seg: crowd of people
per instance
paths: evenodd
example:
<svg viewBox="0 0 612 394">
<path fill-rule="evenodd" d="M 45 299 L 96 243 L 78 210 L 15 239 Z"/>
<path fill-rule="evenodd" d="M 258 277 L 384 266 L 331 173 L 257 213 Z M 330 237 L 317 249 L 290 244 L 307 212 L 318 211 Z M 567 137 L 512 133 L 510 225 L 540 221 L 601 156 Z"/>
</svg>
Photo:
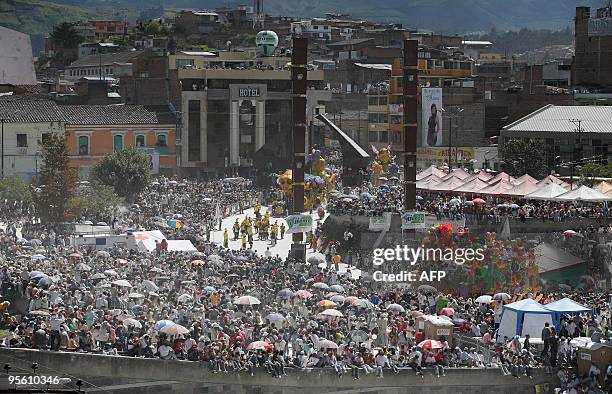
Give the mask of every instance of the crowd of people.
<svg viewBox="0 0 612 394">
<path fill-rule="evenodd" d="M 37 225 L 28 210 L 21 210 L 21 216 L 12 218 L 0 240 L 2 307 L 3 346 L 134 356 L 205 361 L 213 374 L 244 370 L 251 374 L 266 372 L 280 379 L 291 371 L 287 368 L 333 368 L 338 375 L 359 379 L 365 372 L 381 377 L 408 367 L 417 375 L 432 374 L 443 379 L 448 368 L 498 367 L 502 373 L 530 377 L 533 366 L 570 367 L 576 362 L 570 339 L 579 336 L 595 337 L 610 340 L 610 294 L 581 293 L 567 294 L 552 293 L 545 296 L 549 301 L 569 295 L 594 309 L 596 313 L 567 320 L 561 333 L 553 333 L 559 344 L 541 352 L 532 351 L 529 343 L 520 345 L 515 339 L 495 336 L 502 304 L 479 304 L 474 298 L 440 293 L 430 288 L 408 288 L 389 285 L 374 290 L 367 277 L 353 274 L 351 267 L 339 271 L 332 243 L 319 233 L 309 236 L 309 252 L 321 252 L 304 261 L 268 253 L 260 256 L 248 248 L 235 248 L 209 241 L 208 232 L 220 229 L 220 219 L 258 204 L 263 193 L 243 179 L 211 181 L 171 181 L 163 178 L 149 185 L 134 204 L 112 223 L 117 232 L 161 227 L 168 239 L 190 239 L 199 252 L 168 252 L 162 248 L 151 253 L 114 246 L 102 251 L 92 247 L 73 247 L 69 235 Z M 333 197 L 326 209 L 353 215 L 374 214 L 390 204 L 400 209 L 402 192 L 397 186 L 368 191 L 374 198 Z M 429 338 L 417 322 L 422 315 L 441 315 L 454 324 L 460 336 Z M 567 377 L 563 388 L 595 386 L 592 379 Z M 168 220 L 181 220 L 181 228 L 166 228 Z M 356 209 L 353 201 L 375 201 Z"/>
</svg>

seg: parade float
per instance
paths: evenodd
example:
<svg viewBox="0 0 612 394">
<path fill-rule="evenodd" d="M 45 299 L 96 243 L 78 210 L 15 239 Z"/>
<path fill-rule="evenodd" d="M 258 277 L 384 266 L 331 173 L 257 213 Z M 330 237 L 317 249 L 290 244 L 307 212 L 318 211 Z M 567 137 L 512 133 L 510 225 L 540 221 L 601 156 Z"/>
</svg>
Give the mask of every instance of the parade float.
<svg viewBox="0 0 612 394">
<path fill-rule="evenodd" d="M 328 194 L 337 188 L 337 173 L 333 172 L 330 168 L 326 168 L 326 163 L 319 149 L 312 148 L 307 156 L 307 170 L 310 170 L 304 176 L 304 209 L 309 210 L 314 209 L 321 205 L 327 198 Z M 277 216 L 282 216 L 281 209 L 284 213 L 284 208 L 291 201 L 292 197 L 293 174 L 292 170 L 288 169 L 283 174 L 275 174 L 277 183 L 283 195 L 283 202 L 277 201 L 273 203 L 273 213 Z"/>
<path fill-rule="evenodd" d="M 378 150 L 372 145 L 372 149 L 375 156 L 370 168 L 371 180 L 374 185 L 377 186 L 389 180 L 399 181 L 400 166 L 395 162 L 396 157 L 391 150 L 391 144 L 388 147 Z"/>
</svg>

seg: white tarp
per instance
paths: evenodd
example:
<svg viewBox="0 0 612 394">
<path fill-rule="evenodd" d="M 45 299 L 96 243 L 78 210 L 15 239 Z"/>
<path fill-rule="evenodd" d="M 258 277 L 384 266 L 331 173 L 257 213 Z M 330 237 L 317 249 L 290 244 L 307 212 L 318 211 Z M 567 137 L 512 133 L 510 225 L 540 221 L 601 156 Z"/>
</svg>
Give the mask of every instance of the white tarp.
<svg viewBox="0 0 612 394">
<path fill-rule="evenodd" d="M 187 240 L 168 240 L 168 251 L 173 252 L 198 252 L 197 248 L 193 245 L 191 241 Z"/>
<path fill-rule="evenodd" d="M 543 186 L 531 193 L 526 195 L 524 199 L 541 200 L 552 200 L 556 197 L 567 192 L 565 188 L 558 184 L 552 182 L 548 184 L 542 184 Z"/>
<path fill-rule="evenodd" d="M 554 198 L 554 200 L 563 201 L 592 201 L 594 202 L 599 201 L 603 201 L 612 200 L 611 198 L 595 190 L 583 185 L 578 188 L 558 196 Z"/>
<path fill-rule="evenodd" d="M 154 230 L 148 231 L 133 232 L 130 241 L 129 248 L 137 248 L 142 251 L 154 251 L 156 247 L 155 241 L 161 242 L 164 239 L 166 239 L 162 232 L 158 230 Z"/>
</svg>

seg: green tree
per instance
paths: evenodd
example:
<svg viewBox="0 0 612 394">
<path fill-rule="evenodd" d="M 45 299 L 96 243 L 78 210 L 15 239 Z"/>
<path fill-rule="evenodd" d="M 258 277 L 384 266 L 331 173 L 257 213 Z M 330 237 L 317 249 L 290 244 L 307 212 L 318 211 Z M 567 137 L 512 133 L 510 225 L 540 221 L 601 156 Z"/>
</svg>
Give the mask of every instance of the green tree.
<svg viewBox="0 0 612 394">
<path fill-rule="evenodd" d="M 78 34 L 78 33 L 71 23 L 64 22 L 54 27 L 53 32 L 49 35 L 55 43 L 60 44 L 65 48 L 75 48 L 83 41 L 83 37 Z"/>
<path fill-rule="evenodd" d="M 592 163 L 588 163 L 581 166 L 576 170 L 581 177 L 581 183 L 586 185 L 591 186 L 598 182 L 594 178 L 602 177 L 603 178 L 612 178 L 612 163 L 606 164 Z"/>
<path fill-rule="evenodd" d="M 32 185 L 25 182 L 18 176 L 8 176 L 1 180 L 0 181 L 0 198 L 8 201 L 12 203 L 21 202 L 25 205 L 30 205 L 33 201 L 33 190 Z"/>
<path fill-rule="evenodd" d="M 35 195 L 35 202 L 42 220 L 49 223 L 56 223 L 70 219 L 70 213 L 68 209 L 68 203 L 73 197 L 75 193 L 78 176 L 75 168 L 69 168 L 69 157 L 66 136 L 60 133 L 51 133 L 47 139 L 41 145 L 41 150 L 43 162 L 40 173 L 37 192 Z"/>
<path fill-rule="evenodd" d="M 98 182 L 93 182 L 88 185 L 81 188 L 70 202 L 71 211 L 75 216 L 79 217 L 83 216 L 89 219 L 93 219 L 97 222 L 102 221 L 111 222 L 114 216 L 119 207 L 124 203 L 124 199 L 116 194 L 113 187 L 102 184 Z"/>
<path fill-rule="evenodd" d="M 503 170 L 513 176 L 520 176 L 528 174 L 536 178 L 541 178 L 545 177 L 547 173 L 547 169 L 544 156 L 541 151 L 542 145 L 541 141 L 529 139 L 512 139 L 504 142 L 500 149 L 500 157 L 503 162 L 502 167 Z"/>
<path fill-rule="evenodd" d="M 127 199 L 131 200 L 150 183 L 151 175 L 151 162 L 149 156 L 133 147 L 129 147 L 121 151 L 106 156 L 93 168 L 91 180 L 112 187 L 118 195 Z"/>
</svg>

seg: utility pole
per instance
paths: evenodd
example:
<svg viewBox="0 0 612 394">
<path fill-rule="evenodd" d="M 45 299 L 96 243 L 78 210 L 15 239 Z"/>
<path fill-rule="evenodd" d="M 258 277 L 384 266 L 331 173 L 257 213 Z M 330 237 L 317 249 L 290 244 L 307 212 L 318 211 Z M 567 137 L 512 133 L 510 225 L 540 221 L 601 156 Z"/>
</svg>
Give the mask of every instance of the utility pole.
<svg viewBox="0 0 612 394">
<path fill-rule="evenodd" d="M 4 130 L 4 124 L 7 120 L 3 118 L 1 120 L 0 118 L 1 126 L 1 163 L 0 161 L 1 169 L 1 178 L 4 179 Z"/>
<path fill-rule="evenodd" d="M 404 128 L 403 132 L 404 144 L 404 181 L 405 211 L 411 211 L 416 209 L 416 176 L 417 154 L 417 134 L 418 130 L 417 111 L 418 61 L 418 41 L 414 40 L 405 40 L 403 50 L 403 124 Z M 414 232 L 414 230 L 408 230 L 408 232 Z"/>
<path fill-rule="evenodd" d="M 293 148 L 292 189 L 292 214 L 297 215 L 301 214 L 304 210 L 304 174 L 306 162 L 306 104 L 307 82 L 307 56 L 308 40 L 303 37 L 294 37 L 291 63 L 292 95 L 293 119 Z M 305 261 L 306 255 L 306 246 L 303 242 L 303 234 L 300 232 L 292 235 L 293 242 L 290 255 L 297 259 Z"/>
<path fill-rule="evenodd" d="M 578 160 L 582 160 L 582 145 L 581 134 L 583 130 L 581 126 L 582 120 L 580 119 L 569 119 L 569 122 L 574 124 L 576 127 L 573 132 L 578 132 L 578 146 L 579 152 L 578 156 L 579 156 Z M 570 190 L 573 190 L 573 181 L 575 169 L 576 161 L 576 148 L 574 144 L 572 151 L 572 158 L 570 178 Z"/>
</svg>

